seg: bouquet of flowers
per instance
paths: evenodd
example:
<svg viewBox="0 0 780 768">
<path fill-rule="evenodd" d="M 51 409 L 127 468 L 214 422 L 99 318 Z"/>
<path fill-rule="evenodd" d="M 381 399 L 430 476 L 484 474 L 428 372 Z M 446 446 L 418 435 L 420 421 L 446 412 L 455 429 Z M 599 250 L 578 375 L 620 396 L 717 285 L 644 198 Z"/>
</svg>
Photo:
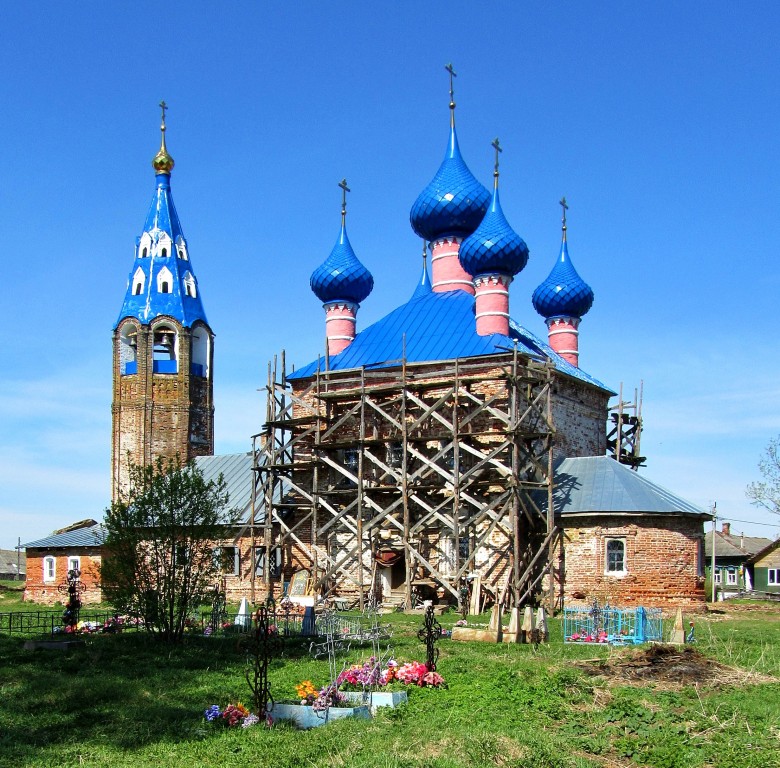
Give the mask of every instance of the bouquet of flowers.
<svg viewBox="0 0 780 768">
<path fill-rule="evenodd" d="M 240 726 L 246 728 L 255 725 L 261 720 L 257 715 L 251 713 L 241 702 L 228 704 L 223 711 L 218 705 L 211 705 L 205 710 L 204 715 L 207 722 L 221 724 L 227 727 L 236 727 Z"/>
<path fill-rule="evenodd" d="M 408 685 L 416 685 L 420 687 L 444 687 L 446 684 L 443 677 L 438 673 L 434 671 L 429 671 L 425 665 L 420 662 L 412 661 L 404 664 L 398 668 L 396 675 L 398 680 Z"/>
</svg>

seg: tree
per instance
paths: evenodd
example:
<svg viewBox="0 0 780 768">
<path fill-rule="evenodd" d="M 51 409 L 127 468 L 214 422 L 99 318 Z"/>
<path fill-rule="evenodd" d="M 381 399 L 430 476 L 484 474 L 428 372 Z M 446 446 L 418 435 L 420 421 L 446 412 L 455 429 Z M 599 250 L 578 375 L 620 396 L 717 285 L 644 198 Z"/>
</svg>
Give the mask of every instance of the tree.
<svg viewBox="0 0 780 768">
<path fill-rule="evenodd" d="M 758 468 L 764 479 L 760 481 L 749 484 L 746 490 L 746 495 L 755 505 L 764 507 L 775 514 L 780 515 L 780 437 L 770 440 L 763 457 L 759 462 Z"/>
<path fill-rule="evenodd" d="M 164 461 L 161 457 L 151 466 L 130 465 L 129 490 L 106 510 L 106 545 L 101 572 L 102 587 L 108 599 L 114 606 L 141 616 L 148 630 L 165 641 L 175 643 L 182 639 L 188 614 L 205 601 L 207 589 L 212 585 L 218 569 L 214 556 L 214 543 L 225 536 L 229 527 L 236 522 L 236 512 L 228 508 L 229 498 L 222 475 L 215 481 L 206 481 L 194 463 L 183 465 L 178 458 Z"/>
</svg>

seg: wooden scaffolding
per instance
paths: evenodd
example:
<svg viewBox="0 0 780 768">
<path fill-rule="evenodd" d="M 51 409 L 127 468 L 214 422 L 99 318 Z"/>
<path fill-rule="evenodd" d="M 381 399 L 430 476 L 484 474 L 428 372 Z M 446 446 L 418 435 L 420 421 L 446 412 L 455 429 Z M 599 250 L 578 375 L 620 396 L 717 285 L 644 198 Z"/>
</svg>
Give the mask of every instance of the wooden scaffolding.
<svg viewBox="0 0 780 768">
<path fill-rule="evenodd" d="M 336 371 L 320 370 L 311 378 L 288 380 L 284 352 L 268 369 L 266 421 L 253 446 L 257 484 L 251 535 L 265 549 L 263 587 L 268 591 L 272 550 L 282 546 L 298 567 L 310 569 L 318 593 L 353 593 L 363 603 L 377 587 L 377 565 L 384 551 L 404 564 L 402 588 L 409 606 L 415 583 L 433 583 L 459 601 L 464 599 L 463 583 L 477 574 L 501 603 L 518 606 L 539 600 L 545 574 L 544 601 L 552 606 L 561 587 L 555 567 L 560 534 L 554 519 L 552 497 L 552 367 L 548 362 L 519 355 L 517 350 L 491 356 L 429 363 L 389 362 L 380 367 Z"/>
</svg>

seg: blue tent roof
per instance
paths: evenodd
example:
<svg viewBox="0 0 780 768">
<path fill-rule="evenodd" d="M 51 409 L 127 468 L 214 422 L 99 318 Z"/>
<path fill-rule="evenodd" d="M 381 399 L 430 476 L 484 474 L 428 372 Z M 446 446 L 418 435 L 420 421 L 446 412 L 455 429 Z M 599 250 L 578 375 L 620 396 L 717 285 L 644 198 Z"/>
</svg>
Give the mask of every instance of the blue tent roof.
<svg viewBox="0 0 780 768">
<path fill-rule="evenodd" d="M 512 351 L 516 342 L 520 354 L 549 358 L 561 372 L 608 391 L 602 383 L 560 357 L 544 342 L 518 324 L 510 321 L 510 336 L 496 334 L 481 336 L 476 333 L 474 297 L 463 291 L 433 292 L 418 288 L 410 300 L 356 335 L 355 340 L 343 351 L 329 359 L 330 370 L 343 370 L 362 367 L 391 367 L 400 363 L 404 353 L 404 336 L 407 363 L 424 362 L 490 355 Z M 324 370 L 324 361 L 314 361 L 288 376 L 289 380 L 314 376 L 318 366 Z"/>
<path fill-rule="evenodd" d="M 135 317 L 146 325 L 159 316 L 166 315 L 178 320 L 184 327 L 190 327 L 198 320 L 208 324 L 181 226 L 172 198 L 170 186 L 170 174 L 161 173 L 156 176 L 156 187 L 139 244 L 147 233 L 151 241 L 151 249 L 146 256 L 139 246 L 129 275 L 126 295 L 116 325 L 127 317 Z M 170 281 L 166 280 L 168 292 L 158 291 L 158 276 L 165 268 L 171 275 Z M 156 246 L 165 234 L 172 242 L 164 257 Z M 138 283 L 133 279 L 139 269 L 144 274 L 143 289 L 139 294 L 133 288 Z M 185 279 L 192 281 L 192 290 L 188 293 L 185 287 Z"/>
</svg>

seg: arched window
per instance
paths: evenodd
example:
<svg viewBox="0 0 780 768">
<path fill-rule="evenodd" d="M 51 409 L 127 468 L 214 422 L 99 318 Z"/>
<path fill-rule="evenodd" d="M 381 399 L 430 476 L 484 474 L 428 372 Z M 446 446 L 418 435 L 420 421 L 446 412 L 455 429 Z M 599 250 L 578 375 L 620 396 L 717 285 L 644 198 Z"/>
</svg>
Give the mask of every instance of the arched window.
<svg viewBox="0 0 780 768">
<path fill-rule="evenodd" d="M 208 379 L 209 373 L 210 343 L 210 338 L 206 328 L 199 324 L 193 328 L 191 339 L 191 371 L 193 375 Z"/>
<path fill-rule="evenodd" d="M 142 258 L 144 258 L 148 257 L 148 248 L 146 247 L 144 247 L 142 251 Z"/>
<path fill-rule="evenodd" d="M 178 235 L 176 242 L 176 246 L 178 257 L 183 260 L 187 262 L 188 257 L 186 244 L 182 236 Z"/>
<path fill-rule="evenodd" d="M 54 582 L 56 579 L 56 559 L 52 556 L 46 556 L 43 561 L 43 582 Z"/>
<path fill-rule="evenodd" d="M 142 294 L 144 289 L 145 283 L 145 274 L 142 268 L 139 266 L 136 270 L 133 276 L 133 284 L 132 291 L 133 295 L 138 295 Z"/>
<path fill-rule="evenodd" d="M 138 327 L 131 322 L 127 322 L 121 329 L 119 341 L 119 358 L 121 375 L 132 375 L 137 373 L 137 339 Z"/>
<path fill-rule="evenodd" d="M 195 281 L 194 277 L 191 272 L 187 271 L 184 276 L 183 280 L 185 291 L 185 295 L 195 298 L 197 297 L 197 290 Z"/>
<path fill-rule="evenodd" d="M 148 232 L 144 232 L 139 241 L 138 252 L 141 258 L 146 258 L 150 255 L 152 247 L 152 240 L 151 236 Z"/>
<path fill-rule="evenodd" d="M 168 248 L 162 248 L 161 255 L 163 257 L 167 257 L 168 254 L 167 249 Z"/>
<path fill-rule="evenodd" d="M 166 294 L 171 293 L 171 289 L 173 278 L 172 274 L 168 268 L 164 267 L 157 275 L 157 289 L 159 293 Z"/>
<path fill-rule="evenodd" d="M 606 572 L 610 574 L 622 574 L 626 572 L 625 552 L 625 541 L 621 539 L 607 539 L 606 544 Z"/>
</svg>

